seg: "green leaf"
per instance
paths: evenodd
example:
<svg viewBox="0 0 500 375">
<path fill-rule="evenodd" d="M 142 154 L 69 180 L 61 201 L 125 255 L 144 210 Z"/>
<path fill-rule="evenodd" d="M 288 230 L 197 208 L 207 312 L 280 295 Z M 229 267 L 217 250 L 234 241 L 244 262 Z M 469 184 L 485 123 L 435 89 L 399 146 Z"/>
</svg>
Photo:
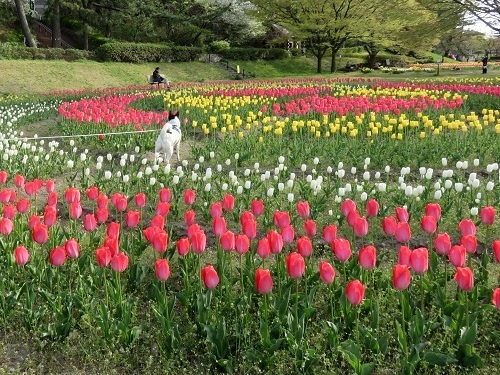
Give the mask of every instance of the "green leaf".
<svg viewBox="0 0 500 375">
<path fill-rule="evenodd" d="M 474 321 L 468 328 L 464 329 L 462 329 L 460 339 L 458 340 L 458 344 L 467 344 L 472 345 L 474 342 L 476 337 L 477 329 L 477 320 L 474 320 Z"/>
<path fill-rule="evenodd" d="M 369 364 L 364 364 L 361 366 L 361 370 L 360 374 L 363 375 L 370 375 L 373 370 L 375 366 L 375 364 L 371 363 L 367 363 Z"/>
<path fill-rule="evenodd" d="M 424 360 L 429 363 L 434 365 L 441 366 L 446 366 L 452 364 L 458 363 L 457 359 L 447 354 L 434 352 L 426 352 L 424 356 Z"/>
<path fill-rule="evenodd" d="M 396 322 L 397 327 L 398 341 L 399 344 L 403 352 L 407 353 L 407 341 L 405 332 L 403 331 L 399 322 Z"/>
<path fill-rule="evenodd" d="M 379 324 L 379 306 L 378 301 L 374 301 L 373 303 L 372 301 L 372 316 L 371 325 L 372 329 L 376 330 L 378 328 Z"/>
</svg>

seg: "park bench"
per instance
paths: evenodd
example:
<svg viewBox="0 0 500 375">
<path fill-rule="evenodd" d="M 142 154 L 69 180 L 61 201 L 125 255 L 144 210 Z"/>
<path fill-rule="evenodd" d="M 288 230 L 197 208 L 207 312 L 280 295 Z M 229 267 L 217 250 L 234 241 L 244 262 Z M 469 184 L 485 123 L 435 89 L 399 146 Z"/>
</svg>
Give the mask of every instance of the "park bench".
<svg viewBox="0 0 500 375">
<path fill-rule="evenodd" d="M 153 75 L 152 74 L 147 76 L 148 83 L 151 85 L 155 84 L 159 87 L 160 84 L 164 84 L 165 87 L 169 87 L 170 83 L 170 81 L 162 74 L 159 75 L 164 79 L 163 82 L 154 82 L 153 77 Z"/>
</svg>

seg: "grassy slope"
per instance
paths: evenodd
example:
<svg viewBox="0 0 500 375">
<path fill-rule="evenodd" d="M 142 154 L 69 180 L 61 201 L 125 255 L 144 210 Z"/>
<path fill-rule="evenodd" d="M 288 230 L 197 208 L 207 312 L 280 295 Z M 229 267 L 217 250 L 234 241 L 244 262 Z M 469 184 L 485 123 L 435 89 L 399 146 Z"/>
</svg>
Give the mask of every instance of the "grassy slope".
<svg viewBox="0 0 500 375">
<path fill-rule="evenodd" d="M 114 87 L 146 84 L 146 76 L 151 74 L 157 64 L 100 63 L 91 61 L 84 61 L 68 62 L 60 60 L 49 61 L 33 60 L 0 60 L 0 94 L 46 93 L 55 90 L 61 90 L 85 88 Z M 172 82 L 189 81 L 198 81 L 208 79 L 226 79 L 231 76 L 216 66 L 199 62 L 179 63 L 172 64 L 160 63 L 161 70 Z"/>
</svg>

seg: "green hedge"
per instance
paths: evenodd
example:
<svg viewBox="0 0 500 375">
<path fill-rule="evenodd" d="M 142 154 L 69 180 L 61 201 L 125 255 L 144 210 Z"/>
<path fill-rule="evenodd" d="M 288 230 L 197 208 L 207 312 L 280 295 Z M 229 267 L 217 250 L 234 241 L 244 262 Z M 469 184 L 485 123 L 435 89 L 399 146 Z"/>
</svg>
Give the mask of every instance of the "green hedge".
<svg viewBox="0 0 500 375">
<path fill-rule="evenodd" d="M 184 62 L 197 60 L 202 53 L 202 48 L 192 47 L 173 46 L 161 44 L 131 43 L 110 42 L 98 47 L 95 52 L 97 59 L 104 61 L 140 63 L 149 62 L 164 62 L 168 61 L 175 62 Z"/>
<path fill-rule="evenodd" d="M 24 59 L 58 60 L 94 59 L 94 55 L 92 51 L 87 51 L 74 49 L 52 48 L 37 48 L 27 47 L 19 43 L 0 43 L 0 59 Z"/>
<path fill-rule="evenodd" d="M 289 57 L 289 54 L 287 50 L 280 48 L 232 48 L 226 51 L 222 51 L 218 54 L 226 59 L 231 60 L 249 61 L 264 60 L 274 60 L 285 59 Z"/>
</svg>

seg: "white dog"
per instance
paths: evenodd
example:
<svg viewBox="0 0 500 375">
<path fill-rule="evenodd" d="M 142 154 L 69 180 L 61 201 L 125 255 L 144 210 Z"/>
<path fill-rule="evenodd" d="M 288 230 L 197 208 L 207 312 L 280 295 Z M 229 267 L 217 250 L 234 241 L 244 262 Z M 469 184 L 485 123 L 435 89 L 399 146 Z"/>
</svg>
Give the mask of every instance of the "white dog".
<svg viewBox="0 0 500 375">
<path fill-rule="evenodd" d="M 177 155 L 177 160 L 180 160 L 179 152 L 180 148 L 181 135 L 181 124 L 179 118 L 179 112 L 177 111 L 169 114 L 168 120 L 162 128 L 158 137 L 155 144 L 155 154 L 158 153 L 163 152 L 165 157 L 165 163 L 169 163 L 174 151 L 175 147 Z"/>
</svg>

